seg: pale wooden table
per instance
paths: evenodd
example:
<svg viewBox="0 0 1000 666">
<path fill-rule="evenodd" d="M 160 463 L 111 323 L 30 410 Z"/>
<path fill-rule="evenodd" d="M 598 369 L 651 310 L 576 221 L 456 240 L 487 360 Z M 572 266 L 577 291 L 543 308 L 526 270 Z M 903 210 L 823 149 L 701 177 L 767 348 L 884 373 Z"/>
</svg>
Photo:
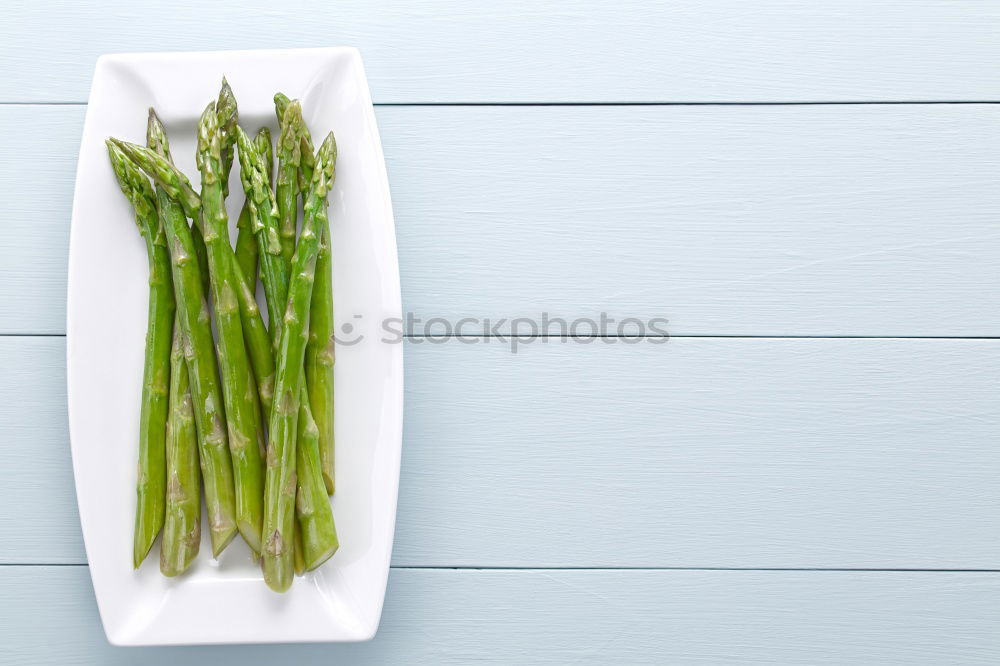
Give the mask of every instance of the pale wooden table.
<svg viewBox="0 0 1000 666">
<path fill-rule="evenodd" d="M 1000 2 L 816 0 L 622 2 L 518 0 L 503 2 L 77 2 L 45 0 L 6 7 L 0 34 L 0 620 L 0 662 L 5 664 L 544 663 L 999 663 L 1000 646 L 1000 106 Z M 405 441 L 395 553 L 382 628 L 372 644 L 128 650 L 109 647 L 99 624 L 76 515 L 65 413 L 64 320 L 66 252 L 76 154 L 94 60 L 105 52 L 318 46 L 353 45 L 362 49 L 376 102 L 394 198 L 405 309 L 423 317 L 617 317 L 668 317 L 669 343 L 541 339 L 511 352 L 505 340 L 429 342 L 419 336 L 407 344 Z"/>
</svg>

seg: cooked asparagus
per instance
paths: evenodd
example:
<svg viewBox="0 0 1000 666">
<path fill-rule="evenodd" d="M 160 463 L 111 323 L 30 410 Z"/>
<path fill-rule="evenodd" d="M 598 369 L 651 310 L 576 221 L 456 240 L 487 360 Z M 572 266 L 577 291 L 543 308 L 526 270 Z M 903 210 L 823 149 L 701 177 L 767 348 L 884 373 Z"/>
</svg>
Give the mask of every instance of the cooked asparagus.
<svg viewBox="0 0 1000 666">
<path fill-rule="evenodd" d="M 259 251 L 253 221 L 254 215 L 252 211 L 254 203 L 248 195 L 243 204 L 237 223 L 238 234 L 235 246 L 235 253 L 242 272 L 248 283 L 252 288 L 258 282 L 258 257 Z M 266 175 L 269 183 L 273 167 L 273 157 L 270 130 L 266 127 L 262 127 L 258 132 L 254 139 L 255 148 L 260 152 L 263 165 L 266 169 Z"/>
<path fill-rule="evenodd" d="M 305 220 L 293 258 L 288 303 L 284 316 L 278 351 L 274 407 L 271 414 L 269 431 L 271 436 L 267 458 L 267 465 L 264 530 L 263 566 L 265 581 L 276 591 L 287 591 L 293 577 L 292 544 L 296 487 L 296 451 L 295 440 L 304 376 L 303 366 L 316 259 L 323 222 L 319 213 L 326 206 L 326 198 L 334 177 L 334 164 L 336 157 L 336 144 L 331 133 L 320 148 L 312 181 L 305 207 Z"/>
<path fill-rule="evenodd" d="M 308 409 L 303 405 L 299 415 L 298 436 L 296 445 L 298 486 L 297 494 L 296 517 L 300 528 L 303 565 L 306 571 L 315 569 L 332 556 L 339 546 L 335 524 L 320 465 L 319 431 Z"/>
<path fill-rule="evenodd" d="M 275 168 L 270 133 L 264 128 L 252 140 L 239 128 L 237 103 L 225 78 L 218 99 L 207 106 L 198 123 L 197 163 L 201 178 L 200 192 L 173 166 L 164 129 L 151 109 L 146 147 L 111 139 L 107 146 L 119 183 L 132 203 L 147 246 L 150 265 L 150 305 L 144 378 L 140 468 L 133 563 L 138 567 L 161 531 L 160 567 L 163 574 L 174 577 L 187 569 L 196 557 L 200 540 L 200 483 L 204 481 L 213 554 L 219 555 L 238 530 L 261 560 L 266 583 L 278 592 L 288 589 L 295 575 L 315 568 L 328 559 L 339 547 L 329 496 L 333 491 L 333 364 L 334 360 L 331 245 L 326 199 L 335 177 L 336 142 L 330 133 L 316 154 L 298 102 L 279 93 L 273 98 L 280 125 Z M 238 145 L 245 201 L 240 215 L 236 248 L 231 246 L 225 205 L 234 151 Z M 271 324 L 266 327 L 254 295 L 259 273 Z M 297 203 L 300 195 L 305 216 L 297 235 Z"/>
<path fill-rule="evenodd" d="M 216 104 L 216 113 L 218 124 L 219 148 L 219 178 L 222 184 L 223 198 L 228 197 L 229 191 L 229 180 L 233 159 L 234 146 L 236 141 L 235 130 L 238 125 L 238 109 L 235 96 L 226 78 L 223 77 L 218 98 Z"/>
<path fill-rule="evenodd" d="M 160 571 L 167 576 L 175 576 L 185 571 L 198 554 L 201 537 L 201 477 L 199 467 L 198 446 L 184 346 L 184 340 L 180 324 L 175 322 L 171 355 L 170 410 L 166 431 L 166 502 L 165 519 L 160 551 Z"/>
<path fill-rule="evenodd" d="M 238 293 L 241 283 L 229 238 L 228 219 L 224 205 L 220 129 L 216 103 L 211 101 L 199 119 L 197 163 L 202 177 L 201 202 L 201 228 L 208 254 L 214 320 L 218 337 L 217 344 L 236 493 L 236 517 L 240 533 L 255 552 L 260 552 L 263 509 L 263 462 L 261 453 L 263 433 L 257 428 L 257 396 L 243 335 Z"/>
<path fill-rule="evenodd" d="M 297 197 L 300 189 L 299 172 L 302 157 L 301 142 L 301 127 L 303 123 L 300 104 L 296 101 L 278 107 L 284 109 L 280 121 L 280 132 L 276 149 L 278 164 L 275 189 L 275 195 L 277 204 L 282 257 L 285 263 L 290 266 L 296 245 Z"/>
<path fill-rule="evenodd" d="M 165 435 L 169 401 L 168 397 L 170 377 L 170 347 L 175 309 L 173 287 L 170 275 L 170 258 L 161 224 L 157 215 L 153 187 L 137 167 L 112 143 L 108 141 L 107 145 L 113 169 L 122 191 L 132 204 L 140 231 L 145 240 L 149 265 L 149 295 L 142 395 L 141 399 L 136 513 L 133 546 L 133 566 L 138 569 L 163 526 L 165 501 Z"/>
<path fill-rule="evenodd" d="M 323 227 L 316 267 L 316 275 L 311 304 L 309 327 L 309 339 L 305 360 L 306 381 L 312 413 L 318 429 L 318 449 L 323 480 L 328 493 L 332 495 L 335 489 L 334 456 L 334 376 L 335 351 L 331 245 L 332 237 L 326 212 L 322 213 Z"/>
<path fill-rule="evenodd" d="M 267 165 L 270 160 L 241 129 L 237 128 L 238 153 L 240 161 L 240 173 L 247 199 L 253 201 L 252 222 L 259 250 L 260 270 L 268 311 L 271 337 L 276 346 L 278 340 L 284 311 L 287 304 L 288 268 L 282 258 L 275 197 L 268 183 Z"/>
</svg>

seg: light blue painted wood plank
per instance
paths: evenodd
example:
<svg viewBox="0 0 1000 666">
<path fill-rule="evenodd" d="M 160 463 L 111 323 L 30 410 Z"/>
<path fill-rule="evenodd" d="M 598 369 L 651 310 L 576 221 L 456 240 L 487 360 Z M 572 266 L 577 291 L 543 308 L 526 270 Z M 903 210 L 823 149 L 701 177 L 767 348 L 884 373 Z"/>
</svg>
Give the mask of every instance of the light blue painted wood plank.
<svg viewBox="0 0 1000 666">
<path fill-rule="evenodd" d="M 392 571 L 381 629 L 371 643 L 160 648 L 112 648 L 104 640 L 86 567 L 7 567 L 0 570 L 0 659 L 12 666 L 41 664 L 163 665 L 270 664 L 528 664 L 605 664 L 611 661 L 630 664 L 776 664 L 995 664 L 1000 658 L 1000 573 L 949 572 L 541 571 L 396 570 Z"/>
<path fill-rule="evenodd" d="M 402 566 L 977 568 L 1000 568 L 1000 446 L 1000 340 L 715 339 L 687 337 L 660 344 L 537 342 L 513 354 L 501 343 L 410 343 L 405 351 L 407 384 L 404 444 L 394 563 Z M 0 337 L 0 431 L 8 435 L 0 454 L 0 506 L 19 507 L 1 517 L 0 563 L 84 562 L 71 482 L 63 405 L 62 338 L 26 339 Z"/>
<path fill-rule="evenodd" d="M 0 107 L 0 142 L 10 148 L 0 152 L 0 310 L 0 333 L 64 333 L 68 244 L 76 160 L 82 129 L 83 113 L 77 109 L 49 107 Z"/>
<path fill-rule="evenodd" d="M 95 58 L 107 52 L 269 48 L 348 45 L 362 49 L 376 102 L 773 101 L 888 100 L 979 100 L 1000 98 L 1000 84 L 995 74 L 1000 61 L 1000 13 L 992 2 L 825 0 L 809 3 L 781 0 L 699 2 L 695 0 L 560 3 L 552 0 L 515 0 L 469 3 L 453 0 L 416 5 L 401 0 L 373 3 L 355 0 L 324 4 L 293 0 L 277 6 L 262 0 L 221 0 L 210 3 L 181 0 L 132 3 L 121 0 L 86 5 L 66 0 L 12 4 L 0 35 L 3 51 L 0 101 L 85 101 Z"/>
<path fill-rule="evenodd" d="M 65 342 L 63 338 L 28 338 L 0 337 L 0 391 L 8 402 L 0 408 L 0 479 L 0 503 L 7 508 L 0 512 L 0 562 L 86 562 L 77 510 L 69 443 L 66 398 L 65 360 Z"/>
<path fill-rule="evenodd" d="M 542 311 L 564 316 L 667 317 L 673 335 L 1000 335 L 1000 292 L 981 287 L 1000 283 L 1000 106 L 876 106 L 551 108 L 467 109 L 459 115 L 426 108 L 381 113 L 396 209 L 404 309 L 428 317 L 539 317 Z"/>
<path fill-rule="evenodd" d="M 1000 291 L 982 287 L 1000 282 L 1000 107 L 985 105 L 762 107 L 381 108 L 378 112 L 393 193 L 405 309 L 421 317 L 538 317 L 542 311 L 570 319 L 607 312 L 613 317 L 667 317 L 671 334 L 950 336 L 1000 336 Z M 0 135 L 6 148 L 0 161 L 0 209 L 0 333 L 63 333 L 66 251 L 81 107 L 0 107 Z"/>
</svg>

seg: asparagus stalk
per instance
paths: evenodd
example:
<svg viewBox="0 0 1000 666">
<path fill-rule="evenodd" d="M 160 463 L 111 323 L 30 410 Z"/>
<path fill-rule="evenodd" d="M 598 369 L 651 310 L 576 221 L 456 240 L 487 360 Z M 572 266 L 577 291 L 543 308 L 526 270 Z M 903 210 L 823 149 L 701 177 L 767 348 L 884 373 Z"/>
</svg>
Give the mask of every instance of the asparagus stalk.
<svg viewBox="0 0 1000 666">
<path fill-rule="evenodd" d="M 328 493 L 332 495 L 335 489 L 334 456 L 334 374 L 335 352 L 331 242 L 332 238 L 327 214 L 323 209 L 321 219 L 323 226 L 319 252 L 316 265 L 316 278 L 312 296 L 309 326 L 309 341 L 306 352 L 305 363 L 306 380 L 311 408 L 318 430 L 318 447 L 322 476 Z"/>
<path fill-rule="evenodd" d="M 254 225 L 253 201 L 248 192 L 237 223 L 238 233 L 235 249 L 236 257 L 244 276 L 252 289 L 256 285 L 258 278 L 258 256 L 259 252 Z M 254 139 L 254 146 L 260 152 L 262 164 L 266 169 L 266 175 L 269 183 L 273 168 L 273 157 L 270 130 L 266 127 L 261 127 Z"/>
<path fill-rule="evenodd" d="M 241 167 L 240 172 L 247 199 L 253 201 L 251 212 L 259 253 L 261 279 L 267 304 L 272 342 L 277 345 L 281 327 L 281 320 L 287 301 L 288 279 L 288 268 L 281 255 L 281 244 L 278 227 L 277 212 L 274 195 L 268 183 L 267 165 L 271 158 L 258 149 L 241 128 L 237 128 L 238 153 Z"/>
<path fill-rule="evenodd" d="M 317 425 L 319 436 L 319 449 L 322 475 L 328 494 L 333 495 L 335 490 L 334 381 L 335 347 L 332 293 L 332 271 L 329 242 L 330 233 L 328 228 L 324 233 L 316 268 L 317 275 L 312 301 L 309 341 L 306 354 L 305 368 L 310 404 Z"/>
<path fill-rule="evenodd" d="M 241 162 L 241 176 L 246 197 L 241 215 L 241 228 L 234 257 L 243 277 L 241 288 L 238 293 L 248 351 L 258 384 L 260 399 L 266 414 L 270 414 L 273 392 L 274 362 L 272 349 L 274 341 L 265 327 L 256 302 L 255 291 L 259 250 L 256 237 L 258 215 L 255 206 L 252 187 L 248 185 L 248 175 L 243 171 L 258 167 L 266 172 L 266 178 L 270 177 L 272 159 L 269 129 L 261 128 L 252 142 L 254 147 L 260 147 L 260 152 L 255 154 L 259 159 L 243 167 L 245 148 L 240 148 Z M 252 267 L 246 267 L 240 257 L 240 239 L 253 246 Z M 234 144 L 249 139 L 240 127 L 236 126 L 233 132 Z"/>
<path fill-rule="evenodd" d="M 297 447 L 297 470 L 298 482 L 296 514 L 301 534 L 301 549 L 304 568 L 308 571 L 315 569 L 332 556 L 339 547 L 335 524 L 321 468 L 319 444 L 320 433 L 308 409 L 303 404 L 299 415 Z"/>
<path fill-rule="evenodd" d="M 315 149 L 305 122 L 300 120 L 298 128 L 300 136 L 300 152 L 302 161 L 298 173 L 299 193 L 304 193 L 308 190 L 311 180 L 315 160 L 314 155 Z M 280 125 L 283 121 L 285 112 L 292 103 L 292 100 L 279 91 L 274 96 L 276 115 Z"/>
<path fill-rule="evenodd" d="M 218 556 L 236 534 L 233 470 L 228 444 L 225 415 L 203 277 L 195 256 L 193 230 L 188 224 L 184 210 L 185 206 L 197 217 L 200 204 L 198 197 L 186 197 L 186 205 L 175 200 L 171 192 L 182 195 L 193 190 L 187 180 L 171 163 L 166 135 L 154 112 L 150 109 L 149 130 L 156 152 L 143 147 L 115 140 L 115 144 L 157 181 L 157 201 L 171 256 L 173 277 L 178 306 L 178 321 L 185 339 L 185 349 L 200 454 L 199 458 L 204 485 L 213 555 Z"/>
<path fill-rule="evenodd" d="M 240 231 L 236 237 L 236 259 L 239 264 L 244 276 L 252 289 L 257 285 L 257 269 L 259 249 L 253 223 L 253 201 L 248 194 L 240 211 L 240 216 L 236 223 L 236 228 Z M 254 138 L 254 145 L 260 153 L 267 175 L 269 184 L 274 164 L 274 155 L 271 151 L 271 130 L 265 127 L 261 127 Z M 237 131 L 233 130 L 233 137 L 235 141 Z"/>
<path fill-rule="evenodd" d="M 172 334 L 175 306 L 173 287 L 170 277 L 170 259 L 162 228 L 157 216 L 153 187 L 145 177 L 114 144 L 108 142 L 109 155 L 114 172 L 122 190 L 132 203 L 140 230 L 145 240 L 149 265 L 149 296 L 142 396 L 141 400 L 136 514 L 133 547 L 133 565 L 137 569 L 148 553 L 164 522 L 166 476 L 165 444 L 170 367 L 170 338 Z"/>
<path fill-rule="evenodd" d="M 214 307 L 213 312 L 218 338 L 217 344 L 225 408 L 228 420 L 229 442 L 235 481 L 237 526 L 248 545 L 256 552 L 260 552 L 263 509 L 263 462 L 261 452 L 263 433 L 256 427 L 258 407 L 242 328 L 239 295 L 241 281 L 228 234 L 228 220 L 224 204 L 221 152 L 221 136 L 216 102 L 210 102 L 199 119 L 197 163 L 202 177 L 201 203 L 202 207 L 202 232 L 208 252 L 210 280 Z"/>
<path fill-rule="evenodd" d="M 216 104 L 216 113 L 218 122 L 220 171 L 219 176 L 222 185 L 223 197 L 229 197 L 229 180 L 233 159 L 234 146 L 236 141 L 235 132 L 238 122 L 238 109 L 235 96 L 227 80 L 223 77 L 219 95 Z"/>
<path fill-rule="evenodd" d="M 274 405 L 270 419 L 271 440 L 268 448 L 265 493 L 263 568 L 265 581 L 275 591 L 286 591 L 290 585 L 293 575 L 293 530 L 296 489 L 296 437 L 304 377 L 303 367 L 307 337 L 308 318 L 322 222 L 316 212 L 324 207 L 329 188 L 333 182 L 336 145 L 331 133 L 320 148 L 311 186 L 305 207 L 305 221 L 293 258 L 288 300 L 279 344 Z"/>
<path fill-rule="evenodd" d="M 197 438 L 181 327 L 178 321 L 174 327 L 171 355 L 170 412 L 166 432 L 166 463 L 167 475 L 165 520 L 160 552 L 160 571 L 167 576 L 175 576 L 185 571 L 198 554 L 201 536 L 200 476 Z"/>
<path fill-rule="evenodd" d="M 298 174 L 302 157 L 301 144 L 301 129 L 303 122 L 301 114 L 301 107 L 296 100 L 280 107 L 284 109 L 280 121 L 280 133 L 277 144 L 278 167 L 275 190 L 278 213 L 282 256 L 286 264 L 290 266 L 296 243 L 297 195 L 300 188 Z"/>
<path fill-rule="evenodd" d="M 274 158 L 271 133 L 268 127 L 261 127 L 258 131 L 254 138 L 254 146 L 262 162 L 263 171 L 269 185 L 273 184 L 274 170 Z"/>
<path fill-rule="evenodd" d="M 237 300 L 239 305 L 239 312 L 247 354 L 253 370 L 252 379 L 256 380 L 258 401 L 265 408 L 265 413 L 269 413 L 272 405 L 274 377 L 275 369 L 272 342 L 259 310 L 251 284 L 239 267 L 235 253 L 230 252 L 231 261 Z M 263 439 L 261 439 L 261 450 L 263 455 Z M 258 428 L 259 433 L 263 433 L 262 429 Z"/>
</svg>

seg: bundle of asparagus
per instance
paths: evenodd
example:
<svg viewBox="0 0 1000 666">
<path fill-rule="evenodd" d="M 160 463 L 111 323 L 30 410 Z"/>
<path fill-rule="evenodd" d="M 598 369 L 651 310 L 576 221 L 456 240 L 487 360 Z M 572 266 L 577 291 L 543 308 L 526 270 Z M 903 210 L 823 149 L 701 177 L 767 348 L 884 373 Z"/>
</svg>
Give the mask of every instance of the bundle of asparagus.
<svg viewBox="0 0 1000 666">
<path fill-rule="evenodd" d="M 138 569 L 161 531 L 160 570 L 173 577 L 188 569 L 200 549 L 201 486 L 203 482 L 213 556 L 218 556 L 238 532 L 261 561 L 266 583 L 276 591 L 288 590 L 295 574 L 317 568 L 335 553 L 339 544 L 328 495 L 334 492 L 333 386 L 334 349 L 331 256 L 327 196 L 335 178 L 336 142 L 329 133 L 316 153 L 298 102 L 279 93 L 273 98 L 281 132 L 272 153 L 271 133 L 264 127 L 251 139 L 238 124 L 237 103 L 225 78 L 218 99 L 208 104 L 198 123 L 197 164 L 201 175 L 199 192 L 172 162 L 166 132 L 152 108 L 149 112 L 146 146 L 111 138 L 107 142 L 111 165 L 122 190 L 131 203 L 148 252 L 150 290 L 139 440 L 139 462 L 133 564 Z M 225 204 L 235 149 L 245 197 L 235 247 L 230 242 Z M 270 323 L 266 325 L 254 297 L 259 273 Z M 304 216 L 297 235 L 299 200 Z M 279 163 L 272 179 L 274 153 Z"/>
</svg>

